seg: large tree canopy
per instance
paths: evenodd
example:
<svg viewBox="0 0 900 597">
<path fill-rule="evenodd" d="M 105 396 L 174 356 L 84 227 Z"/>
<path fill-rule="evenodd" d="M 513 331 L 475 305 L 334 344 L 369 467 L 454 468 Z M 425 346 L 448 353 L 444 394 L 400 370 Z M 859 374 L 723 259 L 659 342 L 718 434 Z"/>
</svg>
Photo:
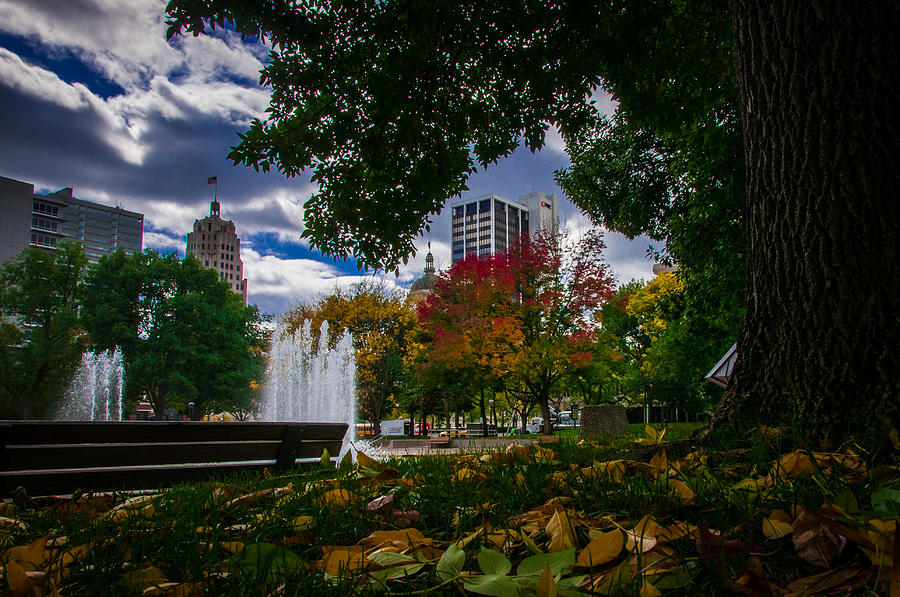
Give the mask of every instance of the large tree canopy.
<svg viewBox="0 0 900 597">
<path fill-rule="evenodd" d="M 170 0 L 170 36 L 185 30 L 198 34 L 228 24 L 247 36 L 264 36 L 274 49 L 261 79 L 274 90 L 267 118 L 254 123 L 231 154 L 234 160 L 265 170 L 274 166 L 290 176 L 310 167 L 321 190 L 307 202 L 306 237 L 329 254 L 357 253 L 368 265 L 390 267 L 411 252 L 411 239 L 450 196 L 461 192 L 476 163 L 488 164 L 509 153 L 522 141 L 533 149 L 543 145 L 547 123 L 557 124 L 572 147 L 575 168 L 585 177 L 562 181 L 595 220 L 632 234 L 643 232 L 665 237 L 673 257 L 684 263 L 687 275 L 705 271 L 712 302 L 748 283 L 748 315 L 739 346 L 739 361 L 723 420 L 759 415 L 769 423 L 793 415 L 810 422 L 810 435 L 831 439 L 866 425 L 874 415 L 886 425 L 899 423 L 898 377 L 889 362 L 895 352 L 898 321 L 889 298 L 897 295 L 896 220 L 881 213 L 895 203 L 898 187 L 896 30 L 900 6 L 888 1 L 852 5 L 734 0 L 729 4 L 667 0 L 622 0 L 594 5 L 579 2 L 468 0 L 449 2 L 290 2 L 286 0 Z M 604 126 L 590 108 L 587 97 L 600 84 L 620 100 L 618 118 Z M 746 277 L 735 256 L 743 251 L 737 230 L 743 217 L 747 236 Z M 860 394 L 865 405 L 846 417 L 841 404 Z M 590 154 L 596 141 L 611 157 L 597 168 Z M 864 305 L 865 325 L 858 327 L 856 305 Z M 736 309 L 726 301 L 719 312 Z"/>
<path fill-rule="evenodd" d="M 63 240 L 54 251 L 32 246 L 23 250 L 16 259 L 0 266 L 0 412 L 13 413 L 27 419 L 38 417 L 52 417 L 71 375 L 79 363 L 86 341 L 78 317 L 84 273 L 87 262 L 81 245 Z"/>
<path fill-rule="evenodd" d="M 170 406 L 190 411 L 194 418 L 220 411 L 251 411 L 251 382 L 263 374 L 262 346 L 264 342 L 260 316 L 256 307 L 249 306 L 210 270 L 205 268 L 191 255 L 180 261 L 175 254 L 161 255 L 149 249 L 141 254 L 127 255 L 122 251 L 106 256 L 90 271 L 85 289 L 84 322 L 94 344 L 99 349 L 122 347 L 126 363 L 126 393 L 131 400 L 143 395 L 153 403 L 158 417 Z"/>
</svg>

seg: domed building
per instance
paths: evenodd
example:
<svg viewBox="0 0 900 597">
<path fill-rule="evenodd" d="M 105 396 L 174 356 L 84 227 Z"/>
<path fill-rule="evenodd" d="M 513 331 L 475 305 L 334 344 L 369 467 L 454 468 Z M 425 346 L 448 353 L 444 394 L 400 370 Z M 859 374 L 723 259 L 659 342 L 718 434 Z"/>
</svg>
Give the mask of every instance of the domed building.
<svg viewBox="0 0 900 597">
<path fill-rule="evenodd" d="M 426 298 L 431 294 L 438 277 L 435 273 L 434 260 L 429 240 L 428 246 L 429 250 L 425 259 L 426 263 L 423 275 L 417 278 L 411 285 L 408 297 L 409 301 L 416 303 Z"/>
</svg>

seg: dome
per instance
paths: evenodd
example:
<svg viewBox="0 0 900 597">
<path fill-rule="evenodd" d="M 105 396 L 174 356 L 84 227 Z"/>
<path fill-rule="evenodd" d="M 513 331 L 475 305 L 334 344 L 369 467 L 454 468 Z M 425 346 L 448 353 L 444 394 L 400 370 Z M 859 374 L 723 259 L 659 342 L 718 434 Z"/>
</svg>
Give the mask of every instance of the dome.
<svg viewBox="0 0 900 597">
<path fill-rule="evenodd" d="M 426 273 L 416 279 L 412 284 L 410 288 L 410 292 L 423 291 L 430 291 L 433 289 L 434 285 L 438 278 L 438 276 L 430 273 Z"/>
</svg>

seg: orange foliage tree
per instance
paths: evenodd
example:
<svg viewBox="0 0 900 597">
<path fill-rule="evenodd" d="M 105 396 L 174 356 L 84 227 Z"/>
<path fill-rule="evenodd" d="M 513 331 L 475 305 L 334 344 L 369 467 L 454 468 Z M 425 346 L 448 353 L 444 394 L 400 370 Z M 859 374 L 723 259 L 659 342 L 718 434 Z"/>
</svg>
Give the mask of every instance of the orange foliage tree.
<svg viewBox="0 0 900 597">
<path fill-rule="evenodd" d="M 593 231 L 578 237 L 541 233 L 531 237 L 524 235 L 506 252 L 484 257 L 471 256 L 456 263 L 441 275 L 433 294 L 418 306 L 419 323 L 431 338 L 423 371 L 441 369 L 454 372 L 470 381 L 472 391 L 501 386 L 508 392 L 528 403 L 540 405 L 546 433 L 552 431 L 549 404 L 551 392 L 562 378 L 594 361 L 598 326 L 597 311 L 614 292 L 613 278 L 601 252 L 605 248 L 600 231 Z"/>
</svg>

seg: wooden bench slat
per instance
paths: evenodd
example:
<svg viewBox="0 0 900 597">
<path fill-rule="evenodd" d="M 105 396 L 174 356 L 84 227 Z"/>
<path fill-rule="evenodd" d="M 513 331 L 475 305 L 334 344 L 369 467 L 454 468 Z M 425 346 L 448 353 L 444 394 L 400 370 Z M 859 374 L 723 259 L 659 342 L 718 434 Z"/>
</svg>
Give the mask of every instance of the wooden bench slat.
<svg viewBox="0 0 900 597">
<path fill-rule="evenodd" d="M 7 446 L 7 458 L 4 469 L 11 470 L 84 468 L 140 465 L 224 462 L 260 460 L 276 460 L 282 445 L 281 441 L 254 441 L 244 442 L 182 442 L 162 444 L 158 443 L 135 443 Z M 337 440 L 323 441 L 299 442 L 295 458 L 315 458 L 320 456 L 324 447 L 332 454 L 337 455 L 342 444 Z"/>
<path fill-rule="evenodd" d="M 61 471 L 27 471 L 12 473 L 0 473 L 0 486 L 5 495 L 21 486 L 25 486 L 29 495 L 45 495 L 71 493 L 76 490 L 90 491 L 134 489 L 153 489 L 187 481 L 201 481 L 245 470 L 258 471 L 273 467 L 275 461 L 261 461 L 252 463 L 230 463 L 199 466 L 121 467 L 113 468 L 69 469 Z"/>
<path fill-rule="evenodd" d="M 342 439 L 346 429 L 332 423 L 305 423 L 225 422 L 218 423 L 200 422 L 146 422 L 142 421 L 124 422 L 65 422 L 23 421 L 0 426 L 1 443 L 12 445 L 43 444 L 52 433 L 54 443 L 74 444 L 79 443 L 128 443 L 135 442 L 148 443 L 152 442 L 167 443 L 183 441 L 281 440 L 289 425 L 302 428 L 304 436 L 310 436 L 319 439 Z"/>
<path fill-rule="evenodd" d="M 349 426 L 343 423 L 173 422 L 93 422 L 0 421 L 0 491 L 4 496 L 22 485 L 31 496 L 58 493 L 70 493 L 79 488 L 86 491 L 154 488 L 183 481 L 192 481 L 239 470 L 285 469 L 295 465 L 298 459 L 319 459 L 324 448 L 337 457 Z"/>
</svg>

